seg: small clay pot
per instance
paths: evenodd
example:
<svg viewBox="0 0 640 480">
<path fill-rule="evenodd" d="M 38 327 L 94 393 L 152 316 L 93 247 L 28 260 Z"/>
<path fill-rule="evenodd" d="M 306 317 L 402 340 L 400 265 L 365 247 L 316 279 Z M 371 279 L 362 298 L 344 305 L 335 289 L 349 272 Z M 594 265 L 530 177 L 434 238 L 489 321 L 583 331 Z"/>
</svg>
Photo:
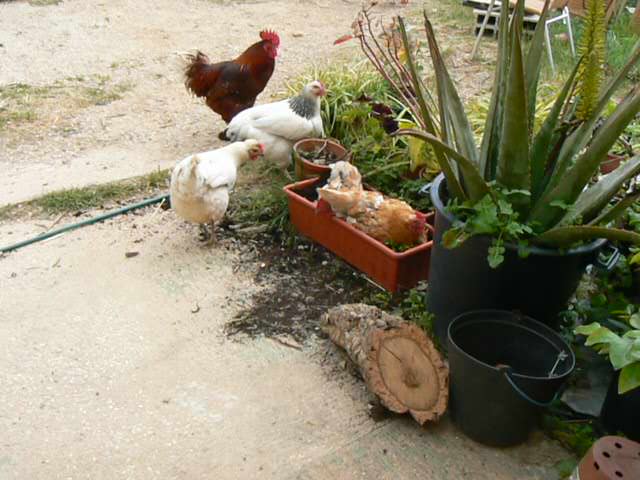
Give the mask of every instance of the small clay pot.
<svg viewBox="0 0 640 480">
<path fill-rule="evenodd" d="M 627 479 L 632 480 L 640 479 L 640 444 L 622 437 L 614 436 L 605 436 L 596 441 L 581 461 L 578 467 L 579 477 L 580 480 L 623 480 Z"/>
<path fill-rule="evenodd" d="M 339 160 L 344 160 L 349 161 L 350 157 L 349 153 L 337 140 L 329 139 L 308 138 L 298 141 L 293 148 L 293 153 L 295 164 L 296 177 L 300 180 L 317 177 L 326 178 L 330 175 L 331 169 L 329 165 L 320 165 L 306 159 L 299 153 L 304 152 L 313 152 L 322 149 L 331 153 Z"/>
<path fill-rule="evenodd" d="M 607 174 L 613 171 L 618 168 L 621 162 L 625 157 L 620 155 L 608 154 L 607 159 L 600 163 L 600 172 L 603 174 Z"/>
</svg>

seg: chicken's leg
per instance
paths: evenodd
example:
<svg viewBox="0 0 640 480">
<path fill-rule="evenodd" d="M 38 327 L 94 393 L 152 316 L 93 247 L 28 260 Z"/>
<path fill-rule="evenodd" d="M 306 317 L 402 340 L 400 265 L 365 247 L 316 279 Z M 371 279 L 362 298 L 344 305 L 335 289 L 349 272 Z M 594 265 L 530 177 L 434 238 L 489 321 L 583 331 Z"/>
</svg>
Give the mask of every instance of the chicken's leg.
<svg viewBox="0 0 640 480">
<path fill-rule="evenodd" d="M 212 237 L 212 232 L 209 232 L 208 227 L 207 229 L 207 224 L 200 224 L 199 227 L 199 241 L 204 242 L 210 241 L 211 235 Z"/>
<path fill-rule="evenodd" d="M 215 230 L 215 226 L 216 226 L 214 221 L 211 221 L 209 225 L 210 225 L 210 237 L 207 243 L 208 247 L 217 243 L 217 240 Z"/>
</svg>

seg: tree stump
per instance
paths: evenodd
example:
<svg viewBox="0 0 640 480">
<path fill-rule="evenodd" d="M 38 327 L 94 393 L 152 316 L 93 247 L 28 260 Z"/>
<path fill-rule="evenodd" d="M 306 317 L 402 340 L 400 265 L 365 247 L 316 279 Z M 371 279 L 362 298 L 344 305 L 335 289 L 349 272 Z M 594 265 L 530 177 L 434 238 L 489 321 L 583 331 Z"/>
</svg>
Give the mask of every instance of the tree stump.
<svg viewBox="0 0 640 480">
<path fill-rule="evenodd" d="M 390 315 L 375 307 L 362 304 L 350 304 L 333 308 L 324 315 L 322 321 L 322 328 L 338 346 L 344 349 L 358 368 L 367 385 L 368 389 L 377 396 L 385 407 L 396 413 L 410 413 L 417 422 L 422 425 L 429 421 L 435 421 L 445 412 L 448 398 L 448 370 L 439 353 L 422 329 L 395 316 Z"/>
</svg>

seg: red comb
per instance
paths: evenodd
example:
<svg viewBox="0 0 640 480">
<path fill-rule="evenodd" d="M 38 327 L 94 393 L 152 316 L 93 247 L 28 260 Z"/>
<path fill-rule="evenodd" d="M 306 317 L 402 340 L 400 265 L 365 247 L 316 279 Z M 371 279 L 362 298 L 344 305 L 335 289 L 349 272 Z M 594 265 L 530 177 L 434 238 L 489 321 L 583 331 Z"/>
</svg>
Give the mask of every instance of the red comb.
<svg viewBox="0 0 640 480">
<path fill-rule="evenodd" d="M 264 30 L 260 32 L 260 37 L 262 40 L 269 41 L 275 45 L 277 47 L 278 47 L 280 43 L 280 39 L 278 35 L 278 34 L 271 30 Z"/>
<path fill-rule="evenodd" d="M 332 209 L 329 203 L 323 199 L 321 198 L 317 200 L 316 207 L 316 213 L 332 213 Z"/>
<path fill-rule="evenodd" d="M 258 145 L 261 151 L 264 153 L 265 149 L 265 145 L 261 143 L 258 144 Z"/>
</svg>

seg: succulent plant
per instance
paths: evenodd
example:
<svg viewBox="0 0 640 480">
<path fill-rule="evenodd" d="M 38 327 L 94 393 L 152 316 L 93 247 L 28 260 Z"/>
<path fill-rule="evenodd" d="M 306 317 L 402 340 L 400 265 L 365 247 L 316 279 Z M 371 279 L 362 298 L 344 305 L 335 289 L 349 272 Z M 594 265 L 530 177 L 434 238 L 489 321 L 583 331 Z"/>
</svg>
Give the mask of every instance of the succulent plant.
<svg viewBox="0 0 640 480">
<path fill-rule="evenodd" d="M 636 44 L 626 65 L 602 88 L 594 79 L 593 70 L 601 67 L 595 55 L 591 54 L 580 57 L 539 129 L 534 128 L 537 89 L 544 49 L 544 25 L 549 6 L 548 0 L 528 48 L 522 42 L 524 0 L 518 1 L 511 19 L 505 13 L 500 17 L 497 60 L 491 99 L 481 144 L 477 145 L 460 97 L 445 65 L 431 24 L 425 11 L 424 20 L 435 80 L 435 91 L 430 91 L 420 75 L 413 55 L 407 55 L 406 67 L 415 95 L 410 105 L 419 126 L 412 129 L 399 129 L 396 134 L 417 137 L 431 144 L 446 180 L 449 195 L 456 202 L 474 206 L 488 197 L 498 206 L 507 198 L 522 225 L 518 232 L 531 242 L 561 248 L 583 241 L 604 238 L 640 243 L 640 234 L 611 227 L 612 221 L 639 197 L 637 192 L 620 192 L 627 181 L 640 173 L 640 156 L 632 157 L 611 173 L 595 180 L 601 162 L 624 129 L 640 110 L 640 84 L 632 85 L 629 92 L 603 121 L 602 116 L 614 94 L 625 84 L 626 75 L 640 59 L 640 41 Z M 404 21 L 400 17 L 399 28 L 405 44 L 409 44 Z"/>
</svg>

